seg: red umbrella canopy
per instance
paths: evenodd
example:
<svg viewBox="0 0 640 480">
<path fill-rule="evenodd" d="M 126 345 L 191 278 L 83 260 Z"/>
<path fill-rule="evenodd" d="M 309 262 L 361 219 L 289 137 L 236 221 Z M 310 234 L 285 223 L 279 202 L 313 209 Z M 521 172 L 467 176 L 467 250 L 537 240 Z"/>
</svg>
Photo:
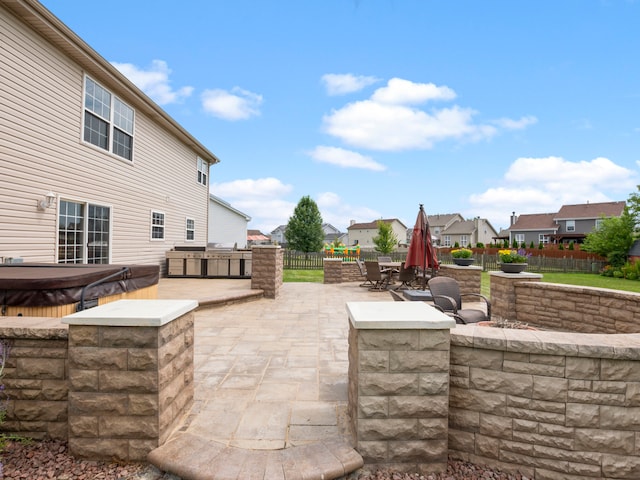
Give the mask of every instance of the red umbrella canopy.
<svg viewBox="0 0 640 480">
<path fill-rule="evenodd" d="M 414 228 L 405 263 L 405 268 L 414 267 L 421 267 L 424 271 L 427 268 L 433 268 L 437 269 L 439 266 L 436 256 L 435 249 L 433 245 L 427 218 L 421 203 Z"/>
</svg>

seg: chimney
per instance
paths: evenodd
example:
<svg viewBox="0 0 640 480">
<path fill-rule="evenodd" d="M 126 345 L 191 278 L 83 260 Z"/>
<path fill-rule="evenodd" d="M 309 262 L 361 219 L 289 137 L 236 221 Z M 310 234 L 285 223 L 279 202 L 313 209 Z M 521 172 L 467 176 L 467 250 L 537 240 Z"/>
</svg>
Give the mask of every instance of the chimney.
<svg viewBox="0 0 640 480">
<path fill-rule="evenodd" d="M 356 220 L 352 220 L 354 219 L 350 220 L 350 226 L 354 225 L 356 222 Z"/>
<path fill-rule="evenodd" d="M 514 210 L 510 219 L 510 226 L 514 225 L 516 223 L 517 219 L 516 215 Z"/>
</svg>

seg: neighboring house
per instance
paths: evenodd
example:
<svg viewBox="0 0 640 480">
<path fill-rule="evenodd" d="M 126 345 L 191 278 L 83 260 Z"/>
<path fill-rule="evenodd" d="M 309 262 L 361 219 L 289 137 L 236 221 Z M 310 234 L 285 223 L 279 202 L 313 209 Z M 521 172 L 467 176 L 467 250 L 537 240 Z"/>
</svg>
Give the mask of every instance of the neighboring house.
<svg viewBox="0 0 640 480">
<path fill-rule="evenodd" d="M 540 243 L 567 243 L 571 241 L 581 244 L 586 235 L 598 228 L 603 218 L 617 217 L 621 216 L 626 205 L 626 201 L 590 203 L 585 204 L 565 205 L 556 213 L 534 214 L 524 214 L 517 217 L 512 216 L 512 223 L 508 230 L 510 244 L 515 240 L 520 244 L 524 242 L 527 246 L 532 242 L 536 245 Z"/>
<path fill-rule="evenodd" d="M 479 243 L 487 245 L 491 243 L 493 238 L 497 236 L 497 232 L 488 220 L 477 217 L 471 220 L 456 221 L 448 225 L 445 229 L 440 231 L 440 246 L 449 247 L 453 246 L 457 243 L 461 247 L 474 247 Z"/>
<path fill-rule="evenodd" d="M 564 205 L 556 215 L 554 219 L 558 226 L 558 230 L 553 239 L 558 243 L 566 243 L 570 241 L 580 243 L 585 239 L 586 235 L 599 227 L 603 218 L 620 217 L 622 214 L 626 205 L 626 201 L 619 201 L 617 202 L 593 203 L 570 205 Z"/>
<path fill-rule="evenodd" d="M 211 194 L 209 196 L 209 208 L 208 245 L 214 247 L 231 247 L 243 249 L 247 247 L 247 225 L 251 217 L 233 207 L 227 202 Z"/>
<path fill-rule="evenodd" d="M 247 231 L 247 246 L 249 247 L 253 245 L 267 245 L 272 243 L 272 242 L 269 236 L 263 234 L 260 230 L 251 229 Z"/>
<path fill-rule="evenodd" d="M 378 222 L 380 221 L 391 224 L 393 233 L 397 236 L 399 243 L 405 243 L 407 227 L 398 219 L 381 219 L 372 222 L 364 223 L 357 223 L 353 220 L 347 229 L 348 233 L 348 246 L 359 245 L 363 249 L 373 249 L 375 246 L 372 239 L 378 235 Z"/>
<path fill-rule="evenodd" d="M 0 1 L 0 134 L 0 257 L 18 257 L 31 262 L 149 264 L 165 265 L 165 253 L 176 245 L 206 246 L 208 230 L 209 166 L 219 162 L 216 157 L 138 88 L 36 0 Z"/>
<path fill-rule="evenodd" d="M 558 230 L 558 227 L 554 220 L 556 213 L 542 213 L 540 214 L 523 214 L 518 216 L 512 215 L 511 220 L 513 222 L 508 229 L 508 239 L 510 247 L 515 240 L 520 247 L 523 243 L 528 247 L 532 242 L 536 245 L 541 244 L 553 243 L 553 239 Z"/>
<path fill-rule="evenodd" d="M 322 229 L 324 233 L 323 243 L 330 244 L 336 240 L 344 243 L 344 233 L 340 232 L 339 229 L 328 223 L 322 223 Z M 287 242 L 285 237 L 287 225 L 280 225 L 269 234 L 272 242 L 286 247 Z"/>
<path fill-rule="evenodd" d="M 286 225 L 280 225 L 270 233 L 271 242 L 278 245 L 286 245 L 286 240 L 285 235 L 286 229 Z"/>
<path fill-rule="evenodd" d="M 427 218 L 429 225 L 430 232 L 433 238 L 434 245 L 443 246 L 443 243 L 441 233 L 455 223 L 465 221 L 464 217 L 458 213 L 446 214 L 428 215 Z M 412 233 L 412 229 L 408 237 L 408 243 L 410 243 Z"/>
</svg>

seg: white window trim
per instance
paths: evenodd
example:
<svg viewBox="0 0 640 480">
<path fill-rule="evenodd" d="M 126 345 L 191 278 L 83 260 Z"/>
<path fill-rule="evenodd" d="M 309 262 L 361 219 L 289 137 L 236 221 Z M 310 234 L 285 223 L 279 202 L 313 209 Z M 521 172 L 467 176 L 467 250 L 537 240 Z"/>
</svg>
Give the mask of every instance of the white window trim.
<svg viewBox="0 0 640 480">
<path fill-rule="evenodd" d="M 135 135 L 136 113 L 134 108 L 90 76 L 85 74 L 83 78 L 80 139 L 83 144 L 100 152 L 106 154 L 127 164 L 133 165 L 135 157 Z M 103 120 L 108 121 L 85 107 L 86 95 L 86 79 L 88 78 L 111 95 L 110 116 L 108 120 L 109 128 L 109 135 L 108 150 L 85 140 L 84 138 L 85 132 L 85 113 L 88 111 L 93 115 L 97 116 Z M 123 157 L 113 152 L 113 133 L 115 121 L 114 118 L 114 99 L 117 99 L 123 104 L 133 111 L 133 122 L 131 135 L 132 139 L 131 154 L 131 159 Z"/>
<path fill-rule="evenodd" d="M 545 234 L 539 234 L 539 238 L 538 243 L 547 244 L 549 243 L 549 236 Z"/>
<path fill-rule="evenodd" d="M 451 236 L 447 235 L 444 235 L 443 238 L 443 246 L 448 247 L 452 246 L 451 245 Z"/>
<path fill-rule="evenodd" d="M 469 244 L 469 236 L 467 235 L 461 235 L 460 238 L 460 246 L 466 248 Z"/>
<path fill-rule="evenodd" d="M 164 242 L 166 238 L 166 216 L 165 212 L 158 210 L 151 210 L 150 215 L 150 240 L 156 242 Z M 153 227 L 162 227 L 162 238 L 153 238 Z M 154 225 L 153 218 L 154 214 L 162 215 L 163 222 L 162 225 Z"/>
<path fill-rule="evenodd" d="M 207 186 L 209 178 L 208 179 L 209 173 L 209 165 L 206 161 L 199 157 L 197 157 L 197 181 L 200 185 Z M 201 180 L 204 179 L 204 181 Z"/>
<path fill-rule="evenodd" d="M 521 233 L 516 233 L 514 237 L 515 241 L 519 244 L 522 244 L 524 241 L 525 243 L 525 234 Z"/>
<path fill-rule="evenodd" d="M 194 242 L 195 240 L 196 235 L 195 220 L 194 218 L 186 217 L 185 222 L 185 241 L 188 242 Z M 193 231 L 193 238 L 189 239 L 189 231 Z M 189 227 L 189 221 L 193 222 L 193 227 L 191 230 Z"/>
<path fill-rule="evenodd" d="M 566 231 L 569 232 L 575 232 L 575 220 L 567 220 L 565 224 Z"/>
</svg>

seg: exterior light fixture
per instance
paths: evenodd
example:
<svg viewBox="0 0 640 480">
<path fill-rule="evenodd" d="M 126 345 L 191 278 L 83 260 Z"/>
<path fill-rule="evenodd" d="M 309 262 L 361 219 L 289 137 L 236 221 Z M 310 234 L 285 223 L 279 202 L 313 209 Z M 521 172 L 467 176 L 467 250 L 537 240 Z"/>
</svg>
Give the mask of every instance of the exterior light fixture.
<svg viewBox="0 0 640 480">
<path fill-rule="evenodd" d="M 37 204 L 38 210 L 39 210 L 43 211 L 52 206 L 55 202 L 56 198 L 56 194 L 51 191 L 50 191 L 45 195 L 44 199 L 38 201 Z"/>
</svg>

